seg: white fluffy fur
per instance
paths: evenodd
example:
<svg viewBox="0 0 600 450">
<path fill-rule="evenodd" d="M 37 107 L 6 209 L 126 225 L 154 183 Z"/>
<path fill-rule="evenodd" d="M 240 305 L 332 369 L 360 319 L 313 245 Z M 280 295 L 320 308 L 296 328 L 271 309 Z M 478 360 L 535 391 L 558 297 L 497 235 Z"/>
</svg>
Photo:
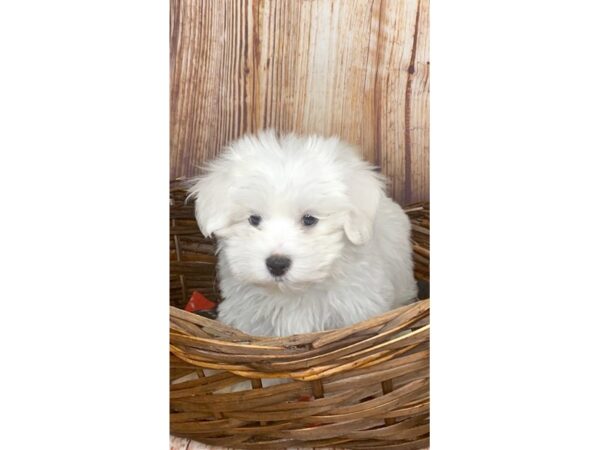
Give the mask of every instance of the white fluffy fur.
<svg viewBox="0 0 600 450">
<path fill-rule="evenodd" d="M 195 199 L 197 221 L 204 235 L 218 237 L 218 272 L 223 300 L 218 309 L 220 320 L 247 333 L 258 335 L 279 336 L 318 331 L 350 325 L 412 301 L 416 297 L 417 289 L 412 270 L 409 220 L 403 210 L 384 194 L 384 180 L 347 144 L 336 138 L 285 136 L 278 139 L 273 131 L 243 137 L 229 145 L 196 181 L 190 192 Z M 283 254 L 292 259 L 290 268 L 281 279 L 273 278 L 264 262 L 271 254 Z M 317 224 L 308 228 L 300 220 L 308 213 L 320 219 Z M 263 221 L 255 228 L 247 221 L 251 214 L 261 215 Z"/>
</svg>

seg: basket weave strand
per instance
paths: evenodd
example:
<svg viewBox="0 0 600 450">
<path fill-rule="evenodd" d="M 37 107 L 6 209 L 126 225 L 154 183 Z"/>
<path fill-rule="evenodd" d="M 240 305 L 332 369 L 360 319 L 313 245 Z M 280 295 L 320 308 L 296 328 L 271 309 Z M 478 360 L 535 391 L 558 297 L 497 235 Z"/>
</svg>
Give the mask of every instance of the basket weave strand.
<svg viewBox="0 0 600 450">
<path fill-rule="evenodd" d="M 429 300 L 425 299 L 342 329 L 284 337 L 263 337 L 251 336 L 217 321 L 180 310 L 195 289 L 211 299 L 220 300 L 216 280 L 214 243 L 202 237 L 195 223 L 192 206 L 184 203 L 185 192 L 174 183 L 171 193 L 171 306 L 170 314 L 171 388 L 171 433 L 213 445 L 237 448 L 268 449 L 295 447 L 339 447 L 357 449 L 390 449 L 419 450 L 429 446 Z M 420 280 L 429 280 L 429 209 L 426 203 L 405 208 L 412 222 L 415 275 Z M 273 386 L 272 379 L 285 380 Z"/>
</svg>

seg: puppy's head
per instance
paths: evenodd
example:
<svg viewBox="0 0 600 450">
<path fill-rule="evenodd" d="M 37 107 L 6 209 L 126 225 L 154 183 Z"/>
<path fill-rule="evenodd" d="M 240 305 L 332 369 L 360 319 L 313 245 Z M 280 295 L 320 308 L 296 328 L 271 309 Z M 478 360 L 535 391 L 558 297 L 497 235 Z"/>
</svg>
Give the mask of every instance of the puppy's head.
<svg viewBox="0 0 600 450">
<path fill-rule="evenodd" d="M 196 218 L 203 234 L 217 236 L 219 243 L 219 251 L 224 255 L 230 273 L 241 282 L 276 287 L 281 289 L 299 287 L 324 280 L 334 275 L 333 265 L 343 254 L 344 247 L 363 245 L 371 239 L 375 215 L 383 190 L 383 179 L 346 144 L 335 138 L 283 136 L 280 140 L 271 131 L 253 136 L 246 136 L 232 143 L 209 166 L 205 174 L 197 179 L 189 194 L 195 198 Z"/>
</svg>

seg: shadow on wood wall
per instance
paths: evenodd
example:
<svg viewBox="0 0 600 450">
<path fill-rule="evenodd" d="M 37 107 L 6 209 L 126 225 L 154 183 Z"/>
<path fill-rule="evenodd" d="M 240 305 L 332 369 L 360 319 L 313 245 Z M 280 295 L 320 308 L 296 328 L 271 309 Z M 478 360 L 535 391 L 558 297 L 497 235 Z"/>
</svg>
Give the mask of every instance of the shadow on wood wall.
<svg viewBox="0 0 600 450">
<path fill-rule="evenodd" d="M 365 158 L 380 167 L 390 180 L 390 194 L 402 204 L 429 199 L 429 0 L 299 0 L 294 1 L 260 0 L 171 0 L 171 178 L 196 175 L 202 162 L 213 158 L 225 143 L 245 133 L 271 127 L 283 132 L 334 134 L 360 147 Z"/>
</svg>

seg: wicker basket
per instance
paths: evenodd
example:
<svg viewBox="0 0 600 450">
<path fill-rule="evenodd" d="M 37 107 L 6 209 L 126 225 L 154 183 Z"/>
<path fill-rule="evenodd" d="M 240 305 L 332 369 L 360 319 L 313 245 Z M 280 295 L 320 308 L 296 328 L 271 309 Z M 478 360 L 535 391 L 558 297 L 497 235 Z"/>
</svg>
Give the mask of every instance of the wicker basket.
<svg viewBox="0 0 600 450">
<path fill-rule="evenodd" d="M 171 192 L 171 380 L 187 376 L 195 379 L 171 384 L 171 433 L 213 445 L 240 448 L 336 447 L 359 449 L 422 449 L 429 446 L 429 299 L 423 300 L 346 328 L 281 338 L 256 337 L 244 334 L 219 322 L 180 310 L 195 289 L 211 299 L 219 300 L 218 288 L 215 281 L 215 259 L 213 242 L 202 237 L 194 220 L 193 206 L 184 204 L 185 192 L 174 182 Z M 406 208 L 413 225 L 415 272 L 418 279 L 429 281 L 429 211 L 427 203 Z M 249 379 L 252 389 L 228 393 L 229 388 Z M 286 383 L 263 387 L 263 380 L 271 378 L 288 379 Z"/>
</svg>

